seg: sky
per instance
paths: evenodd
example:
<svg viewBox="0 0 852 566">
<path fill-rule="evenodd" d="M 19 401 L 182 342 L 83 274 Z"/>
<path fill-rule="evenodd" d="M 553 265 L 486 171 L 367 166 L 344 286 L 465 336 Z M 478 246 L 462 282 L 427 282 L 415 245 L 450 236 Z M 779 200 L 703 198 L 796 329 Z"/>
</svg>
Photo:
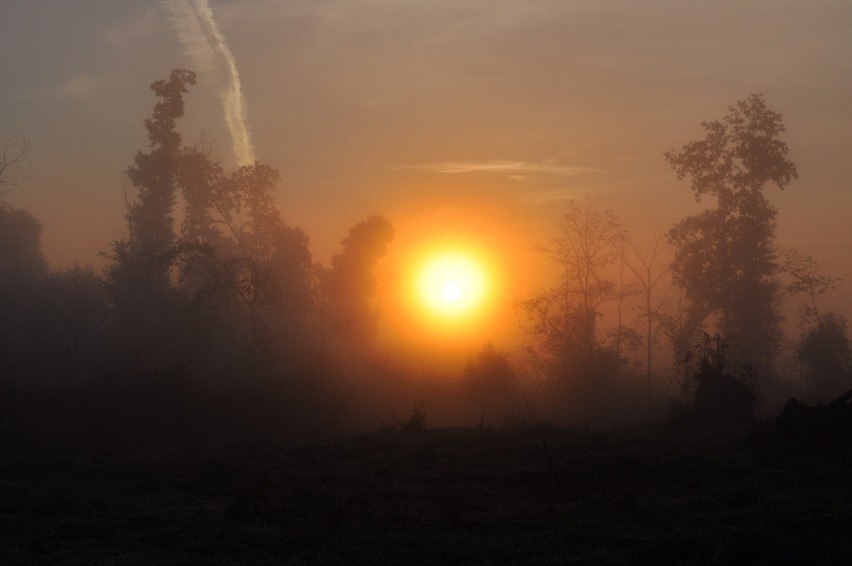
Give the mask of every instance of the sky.
<svg viewBox="0 0 852 566">
<path fill-rule="evenodd" d="M 638 243 L 650 241 L 680 219 L 699 210 L 686 181 L 678 181 L 662 155 L 702 136 L 701 121 L 722 118 L 728 106 L 758 91 L 770 108 L 783 114 L 786 141 L 801 176 L 783 192 L 770 187 L 768 197 L 778 209 L 778 246 L 801 248 L 852 285 L 852 33 L 852 3 L 846 1 L 722 0 L 711 1 L 327 0 L 209 0 L 210 14 L 226 56 L 207 66 L 192 47 L 180 1 L 83 0 L 5 0 L 0 11 L 0 137 L 22 132 L 30 144 L 30 164 L 11 203 L 31 210 L 44 224 L 44 251 L 53 266 L 104 265 L 98 254 L 124 235 L 124 171 L 146 143 L 143 121 L 157 102 L 148 86 L 178 66 L 199 71 L 200 81 L 187 96 L 187 113 L 179 126 L 187 143 L 206 135 L 227 167 L 253 156 L 281 171 L 278 200 L 288 222 L 309 232 L 315 259 L 326 263 L 350 227 L 371 214 L 384 214 L 397 226 L 397 238 L 380 275 L 389 287 L 415 252 L 447 238 L 481 249 L 500 274 L 500 300 L 509 301 L 548 284 L 543 260 L 533 250 L 553 236 L 566 199 L 590 197 L 620 215 Z M 242 98 L 224 108 L 219 95 L 238 78 Z M 233 144 L 234 118 L 244 125 L 242 146 Z M 830 299 L 850 313 L 847 289 Z"/>
</svg>

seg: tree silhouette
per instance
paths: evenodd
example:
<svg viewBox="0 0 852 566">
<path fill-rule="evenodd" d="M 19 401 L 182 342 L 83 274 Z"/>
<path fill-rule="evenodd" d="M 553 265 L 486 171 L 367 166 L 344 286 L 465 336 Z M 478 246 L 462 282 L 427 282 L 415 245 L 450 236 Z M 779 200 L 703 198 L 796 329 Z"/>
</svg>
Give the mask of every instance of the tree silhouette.
<svg viewBox="0 0 852 566">
<path fill-rule="evenodd" d="M 278 329 L 286 334 L 291 342 L 304 335 L 314 302 L 311 290 L 312 264 L 308 237 L 301 229 L 288 226 L 272 198 L 280 175 L 275 169 L 259 162 L 241 167 L 228 178 L 220 174 L 218 164 L 206 165 L 197 153 L 190 153 L 201 171 L 207 171 L 213 181 L 202 179 L 198 185 L 204 188 L 210 183 L 206 209 L 200 197 L 193 216 L 201 221 L 190 227 L 196 240 L 188 239 L 187 279 L 195 278 L 196 292 L 218 304 L 236 298 L 248 314 L 253 347 L 264 358 L 270 353 Z M 214 246 L 199 235 L 212 233 L 212 222 L 217 222 L 224 226 L 228 236 L 216 234 Z"/>
<path fill-rule="evenodd" d="M 842 315 L 832 312 L 821 312 L 816 298 L 835 288 L 840 278 L 823 274 L 817 262 L 810 256 L 794 250 L 784 250 L 783 271 L 791 278 L 783 288 L 788 296 L 805 295 L 808 299 L 800 305 L 800 324 L 805 330 L 797 349 L 798 358 L 806 364 L 808 383 L 813 395 L 823 400 L 834 398 L 852 384 L 852 352 L 847 332 L 847 321 Z"/>
<path fill-rule="evenodd" d="M 686 405 L 684 412 L 680 416 L 701 425 L 738 425 L 747 424 L 755 419 L 759 387 L 751 368 L 747 366 L 739 376 L 735 376 L 728 371 L 728 340 L 723 338 L 717 333 L 711 337 L 705 333 L 702 341 L 686 354 L 683 361 L 685 367 L 682 393 Z"/>
<path fill-rule="evenodd" d="M 823 320 L 817 305 L 817 297 L 823 295 L 829 290 L 836 289 L 836 284 L 842 280 L 836 277 L 821 274 L 819 264 L 809 255 L 800 253 L 795 249 L 784 250 L 783 272 L 790 276 L 790 280 L 784 287 L 784 292 L 790 296 L 801 294 L 807 295 L 808 302 L 801 304 L 801 324 L 806 325 L 819 324 Z"/>
<path fill-rule="evenodd" d="M 377 263 L 386 253 L 395 231 L 390 221 L 381 216 L 373 215 L 351 228 L 346 238 L 341 241 L 342 251 L 331 258 L 331 267 L 320 272 L 326 333 L 326 339 L 334 349 L 345 355 L 358 357 L 369 354 L 372 349 L 377 331 L 378 309 L 374 302 L 377 286 L 374 270 Z"/>
<path fill-rule="evenodd" d="M 655 324 L 659 321 L 664 302 L 660 301 L 654 302 L 654 290 L 661 281 L 671 273 L 670 265 L 655 266 L 659 261 L 665 249 L 657 235 L 650 251 L 646 253 L 641 252 L 632 242 L 627 242 L 633 252 L 634 260 L 626 259 L 625 263 L 636 278 L 641 288 L 643 303 L 641 310 L 642 316 L 646 322 L 646 385 L 649 398 L 651 394 L 652 361 L 653 347 L 655 340 Z"/>
<path fill-rule="evenodd" d="M 797 352 L 799 357 L 809 368 L 808 376 L 811 392 L 822 400 L 832 399 L 852 385 L 852 350 L 847 332 L 848 328 L 847 321 L 843 316 L 833 312 L 829 312 L 822 316 L 818 323 L 807 331 L 802 340 Z"/>
<path fill-rule="evenodd" d="M 187 243 L 207 243 L 213 245 L 218 243 L 220 232 L 216 227 L 216 222 L 213 216 L 215 194 L 223 185 L 225 176 L 221 163 L 213 159 L 213 144 L 203 138 L 192 146 L 183 148 L 181 155 L 177 182 L 181 189 L 184 202 L 184 217 L 181 229 L 181 239 Z"/>
<path fill-rule="evenodd" d="M 7 139 L 6 143 L 0 154 L 0 200 L 4 197 L 8 191 L 16 185 L 22 173 L 22 168 L 28 159 L 29 146 L 25 137 L 20 133 Z"/>
<path fill-rule="evenodd" d="M 7 282 L 16 281 L 28 281 L 46 276 L 48 268 L 41 249 L 42 224 L 26 210 L 0 206 L 0 279 Z"/>
<path fill-rule="evenodd" d="M 528 349 L 538 367 L 561 391 L 560 396 L 570 398 L 576 409 L 589 413 L 600 411 L 614 393 L 612 386 L 624 362 L 615 348 L 605 345 L 599 337 L 598 326 L 601 304 L 618 297 L 617 285 L 607 277 L 607 270 L 618 258 L 618 243 L 622 237 L 620 221 L 612 211 L 598 209 L 588 198 L 582 205 L 569 200 L 557 235 L 542 250 L 560 267 L 561 275 L 558 285 L 520 302 L 519 306 L 527 321 Z"/>
<path fill-rule="evenodd" d="M 507 353 L 496 348 L 491 342 L 487 342 L 480 350 L 468 358 L 463 374 L 465 391 L 468 397 L 468 401 L 477 409 L 482 411 L 483 420 L 487 417 L 492 419 L 509 416 L 508 412 L 514 408 L 518 408 L 519 389 L 516 375 Z"/>
<path fill-rule="evenodd" d="M 706 135 L 704 139 L 687 144 L 679 152 L 671 151 L 664 155 L 680 179 L 689 178 L 697 201 L 708 195 L 715 198 L 717 206 L 682 220 L 671 229 L 668 236 L 676 251 L 672 267 L 675 282 L 685 290 L 694 319 L 703 319 L 712 314 L 719 314 L 718 327 L 722 335 L 731 335 L 742 351 L 730 353 L 742 363 L 748 357 L 760 372 L 771 372 L 773 357 L 780 343 L 777 272 L 778 268 L 774 246 L 776 209 L 769 204 L 763 192 L 765 186 L 771 183 L 782 189 L 798 176 L 796 166 L 787 159 L 788 146 L 778 138 L 784 130 L 780 114 L 768 109 L 762 96 L 754 94 L 736 103 L 721 120 L 702 123 Z"/>
</svg>

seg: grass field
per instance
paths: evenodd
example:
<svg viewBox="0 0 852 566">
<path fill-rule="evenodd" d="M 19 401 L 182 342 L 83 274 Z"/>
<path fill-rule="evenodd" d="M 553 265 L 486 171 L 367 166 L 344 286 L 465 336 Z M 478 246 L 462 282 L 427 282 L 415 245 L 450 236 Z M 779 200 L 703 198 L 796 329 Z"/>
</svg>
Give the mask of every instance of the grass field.
<svg viewBox="0 0 852 566">
<path fill-rule="evenodd" d="M 794 450 L 776 441 L 768 427 L 704 432 L 649 429 L 625 433 L 591 434 L 538 426 L 503 430 L 456 429 L 379 432 L 330 444 L 283 448 L 268 440 L 236 441 L 229 444 L 174 446 L 142 451 L 117 449 L 88 455 L 13 456 L 0 460 L 0 564 L 701 564 L 852 564 L 852 460 L 844 454 Z"/>
</svg>

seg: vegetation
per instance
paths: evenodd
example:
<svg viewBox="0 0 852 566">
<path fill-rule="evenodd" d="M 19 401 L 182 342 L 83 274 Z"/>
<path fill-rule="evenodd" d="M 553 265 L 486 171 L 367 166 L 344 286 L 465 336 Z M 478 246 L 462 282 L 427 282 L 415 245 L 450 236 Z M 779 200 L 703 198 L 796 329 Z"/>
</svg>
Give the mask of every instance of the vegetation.
<svg viewBox="0 0 852 566">
<path fill-rule="evenodd" d="M 576 416 L 582 411 L 581 419 L 586 421 L 594 415 L 599 417 L 612 409 L 612 401 L 618 390 L 618 380 L 624 362 L 614 344 L 606 343 L 599 328 L 602 304 L 617 298 L 617 286 L 608 276 L 607 268 L 615 263 L 621 234 L 620 221 L 612 211 L 598 209 L 589 199 L 581 204 L 569 200 L 559 228 L 559 234 L 542 250 L 556 263 L 561 273 L 558 285 L 520 303 L 521 312 L 526 316 L 530 344 L 529 351 L 536 366 L 549 382 L 557 398 L 562 398 L 568 411 Z"/>
<path fill-rule="evenodd" d="M 723 119 L 703 124 L 707 136 L 665 156 L 679 178 L 689 178 L 696 198 L 713 197 L 714 206 L 675 225 L 668 234 L 670 249 L 658 237 L 646 253 L 625 231 L 618 216 L 588 199 L 566 202 L 555 236 L 541 249 L 560 270 L 555 285 L 518 302 L 527 340 L 521 355 L 486 343 L 452 379 L 427 379 L 382 350 L 377 342 L 381 301 L 374 271 L 394 239 L 394 224 L 382 215 L 372 215 L 350 227 L 327 267 L 313 261 L 308 233 L 286 221 L 275 194 L 281 177 L 275 167 L 256 161 L 227 172 L 207 138 L 186 146 L 178 127 L 196 74 L 180 68 L 150 86 L 158 102 L 144 123 L 149 147 L 138 152 L 126 172 L 127 236 L 111 243 L 103 274 L 81 267 L 52 272 L 41 252 L 41 224 L 26 211 L 0 205 L 0 355 L 4 364 L 3 385 L 40 407 L 42 417 L 80 435 L 95 427 L 88 414 L 112 425 L 109 443 L 136 443 L 148 439 L 201 440 L 209 431 L 308 439 L 378 424 L 415 404 L 406 428 L 425 428 L 424 399 L 430 408 L 429 424 L 479 424 L 484 427 L 541 418 L 574 425 L 603 427 L 651 417 L 652 398 L 664 395 L 665 372 L 680 371 L 683 418 L 710 425 L 752 422 L 759 404 L 757 380 L 773 375 L 782 337 L 778 307 L 781 296 L 802 297 L 802 335 L 793 349 L 813 396 L 832 396 L 850 385 L 850 350 L 845 317 L 818 309 L 818 299 L 839 281 L 820 274 L 814 259 L 790 250 L 781 269 L 774 246 L 775 211 L 763 193 L 769 183 L 784 189 L 798 174 L 779 135 L 784 131 L 780 115 L 768 109 L 760 94 L 735 103 Z M 0 189 L 17 184 L 29 150 L 22 137 L 9 140 L 0 167 Z M 655 349 L 659 333 L 667 334 L 673 346 L 669 369 Z M 6 432 L 29 425 L 23 413 L 12 411 L 1 424 Z M 625 305 L 632 299 L 642 331 L 625 324 Z M 685 300 L 678 311 L 665 288 L 670 277 Z M 172 425 L 160 431 L 149 416 L 169 414 Z M 699 343 L 701 328 L 712 325 L 719 333 Z"/>
<path fill-rule="evenodd" d="M 852 358 L 846 317 L 823 308 L 822 297 L 839 284 L 811 257 L 791 249 L 780 263 L 774 242 L 776 211 L 763 193 L 767 184 L 785 188 L 798 174 L 780 137 L 784 124 L 758 94 L 736 103 L 722 120 L 703 123 L 706 137 L 665 155 L 679 178 L 689 178 L 696 198 L 713 197 L 715 206 L 682 220 L 645 250 L 624 231 L 618 215 L 587 200 L 566 202 L 554 237 L 541 249 L 560 270 L 554 285 L 518 302 L 527 343 L 517 352 L 486 342 L 454 376 L 431 376 L 383 350 L 377 340 L 382 304 L 375 271 L 395 237 L 391 220 L 374 214 L 350 227 L 327 267 L 314 261 L 307 232 L 288 223 L 276 199 L 279 171 L 259 160 L 227 172 L 207 139 L 185 146 L 178 127 L 195 74 L 179 69 L 151 86 L 158 100 L 145 125 L 150 145 L 127 170 L 127 235 L 111 244 L 103 274 L 86 267 L 52 270 L 42 254 L 40 221 L 3 199 L 20 178 L 29 149 L 22 137 L 10 139 L 0 161 L 0 487 L 3 563 L 206 563 L 212 553 L 247 563 L 476 563 L 500 559 L 520 563 L 849 563 L 852 552 L 846 528 L 852 521 L 848 484 L 852 390 Z M 800 336 L 791 338 L 790 359 L 801 363 L 803 382 L 786 386 L 834 403 L 812 407 L 791 399 L 776 435 L 758 421 L 783 343 L 779 305 L 783 297 L 800 299 Z M 674 405 L 668 421 L 648 410 L 672 373 L 679 390 L 662 401 Z M 673 354 L 666 361 L 655 349 L 660 333 L 669 338 Z M 626 305 L 633 304 L 642 331 L 625 324 Z M 641 420 L 631 433 L 611 429 Z"/>
<path fill-rule="evenodd" d="M 716 326 L 721 335 L 730 336 L 739 347 L 732 355 L 740 363 L 751 363 L 763 377 L 773 374 L 774 360 L 781 343 L 780 318 L 778 311 L 778 265 L 774 246 L 776 211 L 764 194 L 765 185 L 772 184 L 783 190 L 798 174 L 795 164 L 787 158 L 788 147 L 779 137 L 785 130 L 780 114 L 769 109 L 761 95 L 755 94 L 734 104 L 722 119 L 702 123 L 706 138 L 686 145 L 678 152 L 667 152 L 666 157 L 679 179 L 690 178 L 692 191 L 699 202 L 705 195 L 715 198 L 715 207 L 681 220 L 669 231 L 669 240 L 676 250 L 672 266 L 675 282 L 684 289 L 689 303 L 689 319 L 696 328 L 710 316 L 717 316 Z"/>
<path fill-rule="evenodd" d="M 748 366 L 742 367 L 742 373 L 736 377 L 728 371 L 728 340 L 717 334 L 711 337 L 705 333 L 703 342 L 695 346 L 694 350 L 686 355 L 683 362 L 686 368 L 682 385 L 683 405 L 675 416 L 688 422 L 704 425 L 744 425 L 754 422 L 756 415 L 759 387 L 754 371 Z"/>
</svg>

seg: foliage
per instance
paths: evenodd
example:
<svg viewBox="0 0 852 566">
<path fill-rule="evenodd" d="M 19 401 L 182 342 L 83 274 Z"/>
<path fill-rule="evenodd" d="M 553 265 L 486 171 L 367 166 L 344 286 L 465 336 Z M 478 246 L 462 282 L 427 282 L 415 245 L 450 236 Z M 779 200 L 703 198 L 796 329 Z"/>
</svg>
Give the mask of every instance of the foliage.
<svg viewBox="0 0 852 566">
<path fill-rule="evenodd" d="M 852 386 L 852 352 L 847 332 L 848 328 L 846 319 L 837 313 L 829 312 L 821 316 L 816 324 L 804 336 L 798 349 L 798 357 L 809 367 L 808 378 L 813 393 L 817 398 L 824 399 L 831 398 Z"/>
<path fill-rule="evenodd" d="M 779 315 L 777 311 L 777 265 L 774 247 L 776 209 L 770 205 L 763 193 L 764 186 L 771 183 L 782 189 L 798 176 L 795 164 L 787 159 L 788 147 L 779 137 L 784 130 L 780 114 L 768 109 L 762 96 L 755 93 L 731 106 L 724 119 L 702 123 L 706 133 L 705 139 L 687 144 L 680 152 L 666 152 L 666 158 L 680 179 L 689 177 L 697 201 L 708 195 L 716 198 L 716 207 L 681 220 L 669 231 L 669 240 L 676 250 L 672 268 L 675 282 L 686 291 L 693 319 L 702 319 L 712 314 L 719 314 L 718 329 L 726 335 L 731 335 L 748 352 L 763 371 L 768 371 L 780 343 Z"/>
<path fill-rule="evenodd" d="M 477 389 L 501 389 L 510 387 L 514 382 L 516 378 L 507 354 L 503 351 L 497 350 L 491 342 L 487 342 L 477 353 L 469 358 L 465 367 L 464 376 L 470 385 Z"/>
<path fill-rule="evenodd" d="M 196 80 L 193 72 L 180 69 L 173 69 L 168 79 L 155 81 L 150 87 L 161 100 L 157 103 L 151 116 L 144 121 L 151 149 L 149 153 L 137 152 L 133 165 L 126 170 L 126 174 L 138 193 L 136 202 L 128 203 L 127 219 L 130 229 L 130 242 L 134 252 L 147 256 L 159 254 L 175 240 L 172 215 L 181 154 L 181 136 L 176 130 L 176 120 L 183 116 L 184 110 L 183 95 L 188 92 L 188 85 L 194 85 Z M 157 277 L 164 283 L 167 273 L 161 265 L 157 271 L 152 271 L 151 275 Z"/>
<path fill-rule="evenodd" d="M 683 417 L 698 424 L 713 425 L 734 425 L 751 423 L 755 418 L 759 391 L 756 376 L 753 370 L 746 365 L 743 369 L 743 373 L 736 377 L 728 372 L 728 339 L 723 339 L 718 333 L 711 337 L 705 333 L 703 341 L 695 346 L 683 359 L 685 377 L 682 386 L 682 392 L 686 407 Z"/>
<path fill-rule="evenodd" d="M 47 264 L 42 253 L 41 242 L 42 224 L 27 211 L 0 205 L 0 284 L 11 284 L 15 281 L 21 282 L 42 277 L 47 274 Z"/>
<path fill-rule="evenodd" d="M 573 311 L 573 322 L 576 326 L 576 346 L 587 352 L 593 351 L 598 344 L 597 325 L 600 314 L 598 310 L 601 304 L 615 297 L 615 284 L 606 276 L 606 268 L 613 264 L 617 254 L 615 246 L 620 236 L 620 221 L 612 211 L 597 209 L 588 198 L 582 205 L 570 200 L 566 205 L 566 210 L 559 225 L 560 235 L 551 239 L 547 248 L 543 249 L 562 270 L 562 276 L 555 297 L 561 304 L 561 311 Z"/>
<path fill-rule="evenodd" d="M 320 270 L 319 277 L 326 340 L 336 350 L 350 356 L 362 356 L 370 352 L 377 331 L 378 307 L 374 302 L 377 286 L 374 270 L 378 262 L 386 253 L 395 231 L 390 221 L 381 216 L 373 215 L 351 228 L 346 238 L 341 241 L 342 251 L 332 257 L 330 268 Z"/>
<path fill-rule="evenodd" d="M 424 407 L 424 403 L 420 401 L 413 409 L 411 414 L 407 420 L 397 424 L 398 427 L 406 431 L 420 431 L 424 429 L 427 416 Z"/>
<path fill-rule="evenodd" d="M 598 327 L 601 304 L 617 297 L 617 287 L 607 276 L 607 270 L 618 258 L 617 244 L 622 237 L 620 221 L 613 212 L 596 208 L 590 199 L 581 204 L 569 200 L 559 228 L 559 235 L 551 240 L 548 246 L 542 249 L 561 269 L 558 285 L 520 302 L 519 308 L 526 318 L 526 332 L 529 338 L 528 350 L 538 368 L 552 383 L 558 395 L 572 405 L 573 412 L 599 413 L 617 392 L 615 385 L 624 362 L 615 348 L 603 342 Z"/>
<path fill-rule="evenodd" d="M 302 351 L 311 334 L 308 328 L 315 306 L 312 288 L 313 264 L 305 232 L 286 225 L 273 195 L 280 176 L 276 169 L 256 161 L 227 175 L 220 162 L 213 157 L 214 145 L 203 138 L 192 147 L 183 147 L 175 124 L 184 112 L 184 95 L 196 80 L 193 72 L 175 68 L 167 79 L 154 82 L 151 87 L 160 100 L 145 123 L 151 149 L 148 153 L 138 152 L 126 175 L 137 190 L 137 200 L 128 203 L 129 238 L 112 243 L 111 261 L 105 270 L 105 286 L 113 308 L 113 322 L 117 344 L 131 347 L 119 359 L 161 360 L 148 367 L 149 372 L 183 359 L 212 360 L 231 352 L 265 364 L 278 348 Z M 185 206 L 180 238 L 174 233 L 172 211 L 178 195 L 182 195 Z"/>
<path fill-rule="evenodd" d="M 822 313 L 818 307 L 817 298 L 829 291 L 835 289 L 840 278 L 823 274 L 817 261 L 809 255 L 791 249 L 784 251 L 783 272 L 790 277 L 784 287 L 785 294 L 789 296 L 804 295 L 808 298 L 800 304 L 800 324 L 804 333 L 797 347 L 798 358 L 807 365 L 806 378 L 812 394 L 820 400 L 832 397 L 849 387 L 852 376 L 852 357 L 847 331 L 847 321 L 843 316 L 832 312 Z"/>
<path fill-rule="evenodd" d="M 836 289 L 836 285 L 842 279 L 820 273 L 820 267 L 813 257 L 793 249 L 784 250 L 783 272 L 789 276 L 790 280 L 784 287 L 785 295 L 794 296 L 800 294 L 805 294 L 809 301 L 801 305 L 800 321 L 803 326 L 821 323 L 821 318 L 816 299 L 830 290 Z"/>
<path fill-rule="evenodd" d="M 487 342 L 481 349 L 469 358 L 464 368 L 463 377 L 466 400 L 485 417 L 492 419 L 509 417 L 509 413 L 513 413 L 520 408 L 521 393 L 516 373 L 511 363 L 508 353 L 497 349 L 491 342 Z"/>
</svg>

